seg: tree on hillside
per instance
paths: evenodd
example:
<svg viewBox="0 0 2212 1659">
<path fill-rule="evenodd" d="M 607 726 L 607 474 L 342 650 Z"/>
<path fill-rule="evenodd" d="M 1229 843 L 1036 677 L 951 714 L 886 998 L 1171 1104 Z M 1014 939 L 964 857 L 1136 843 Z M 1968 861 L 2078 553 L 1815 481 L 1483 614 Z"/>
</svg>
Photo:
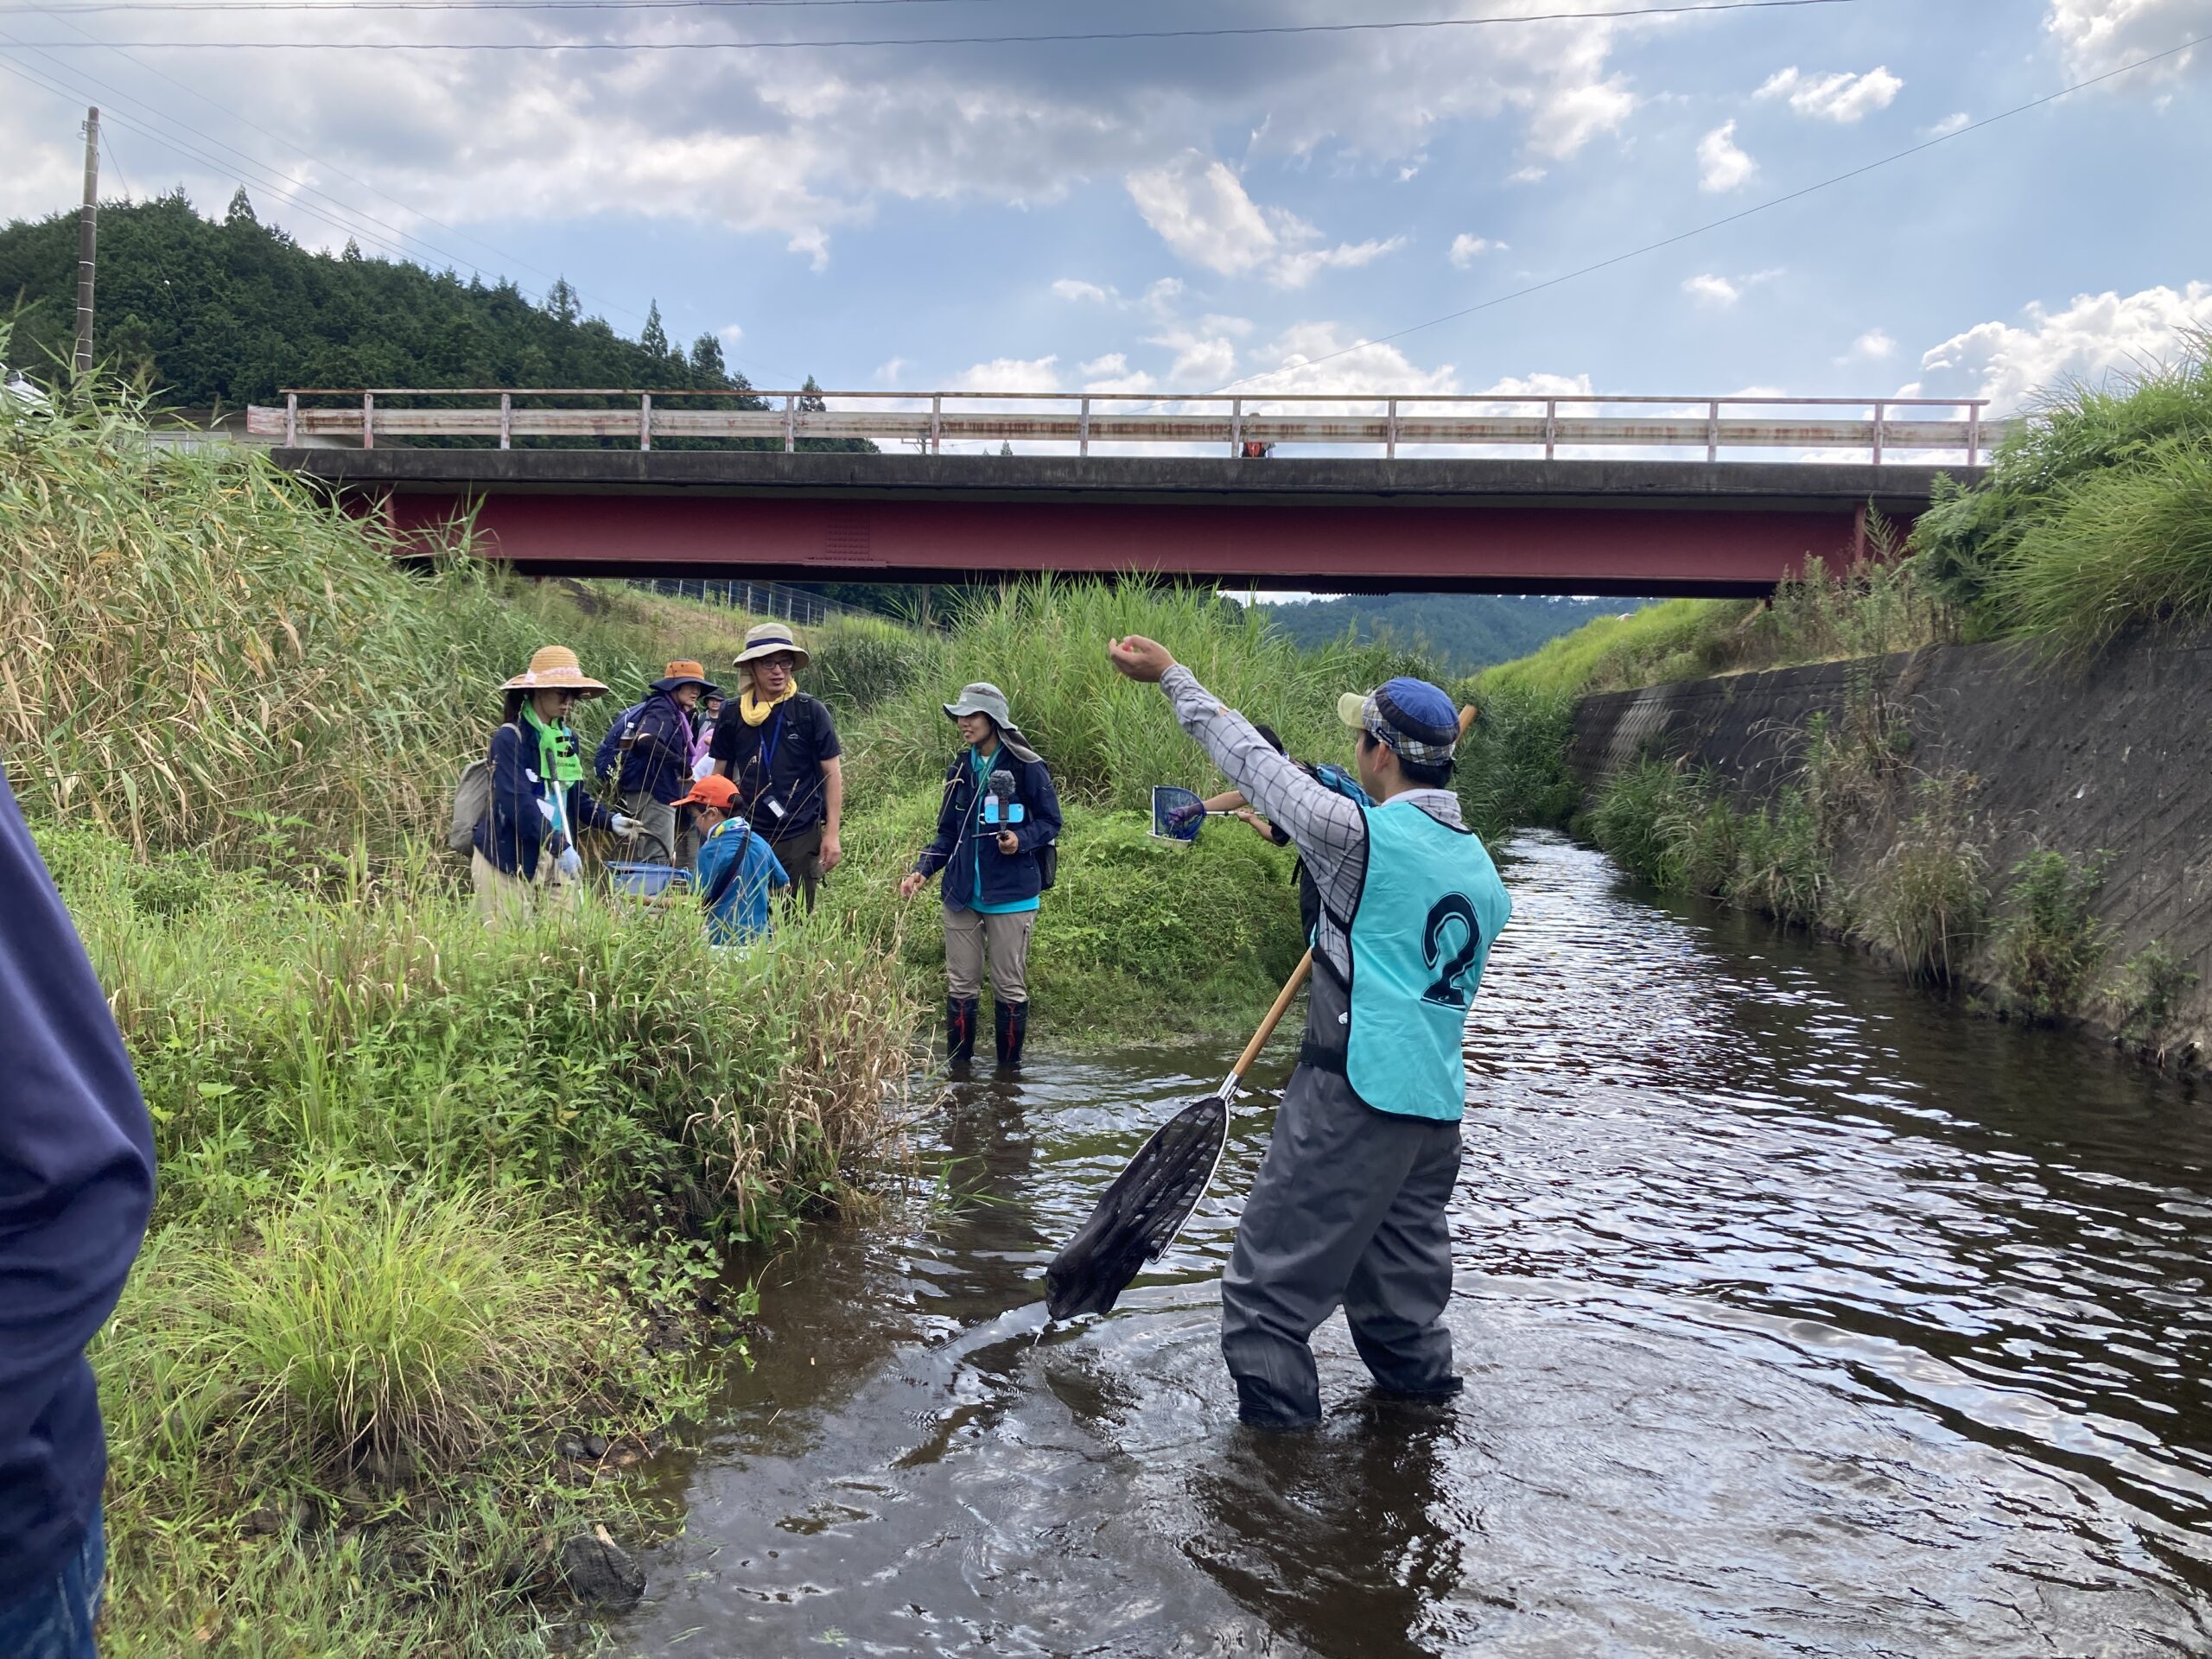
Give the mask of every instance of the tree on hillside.
<svg viewBox="0 0 2212 1659">
<path fill-rule="evenodd" d="M 689 363 L 695 383 L 713 384 L 728 378 L 721 341 L 712 333 L 702 333 L 691 346 Z"/>
<path fill-rule="evenodd" d="M 649 302 L 649 310 L 639 342 L 645 351 L 657 359 L 668 358 L 671 353 L 669 342 L 656 300 Z"/>
<path fill-rule="evenodd" d="M 545 313 L 557 322 L 566 325 L 575 324 L 581 315 L 581 305 L 575 289 L 563 276 L 557 276 L 544 297 L 543 307 Z"/>
</svg>

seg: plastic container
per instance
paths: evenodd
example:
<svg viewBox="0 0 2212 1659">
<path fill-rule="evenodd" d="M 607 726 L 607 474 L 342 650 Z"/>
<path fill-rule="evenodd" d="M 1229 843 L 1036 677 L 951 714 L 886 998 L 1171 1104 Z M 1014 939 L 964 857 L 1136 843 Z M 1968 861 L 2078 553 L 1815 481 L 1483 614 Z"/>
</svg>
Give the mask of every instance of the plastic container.
<svg viewBox="0 0 2212 1659">
<path fill-rule="evenodd" d="M 689 874 L 671 865 L 650 862 L 609 861 L 606 864 L 614 892 L 624 895 L 648 898 L 658 896 L 673 887 L 688 885 Z"/>
</svg>

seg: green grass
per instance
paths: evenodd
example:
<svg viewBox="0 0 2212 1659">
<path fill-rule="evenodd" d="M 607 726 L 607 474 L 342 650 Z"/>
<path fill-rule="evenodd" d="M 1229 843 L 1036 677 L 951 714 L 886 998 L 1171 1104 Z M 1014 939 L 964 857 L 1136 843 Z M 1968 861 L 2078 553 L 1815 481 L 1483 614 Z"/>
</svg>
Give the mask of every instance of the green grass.
<svg viewBox="0 0 2212 1659">
<path fill-rule="evenodd" d="M 2106 930 L 2094 918 L 2094 899 L 2101 884 L 2104 857 L 2079 862 L 2055 850 L 2037 852 L 2013 867 L 2006 912 L 1997 930 L 1994 946 L 2011 1005 L 2032 1020 L 2052 1020 L 2075 1012 L 2104 958 L 2108 943 Z"/>
<path fill-rule="evenodd" d="M 1988 475 L 1972 489 L 1950 483 L 1914 529 L 1915 564 L 1928 588 L 1964 616 L 1974 633 L 2037 637 L 2077 658 L 2091 655 L 2128 628 L 2148 624 L 2196 627 L 2212 620 L 2212 538 L 2204 529 L 2212 453 L 2212 335 L 2185 334 L 2175 359 L 2096 385 L 2074 384 L 2052 390 L 1993 456 Z"/>
</svg>

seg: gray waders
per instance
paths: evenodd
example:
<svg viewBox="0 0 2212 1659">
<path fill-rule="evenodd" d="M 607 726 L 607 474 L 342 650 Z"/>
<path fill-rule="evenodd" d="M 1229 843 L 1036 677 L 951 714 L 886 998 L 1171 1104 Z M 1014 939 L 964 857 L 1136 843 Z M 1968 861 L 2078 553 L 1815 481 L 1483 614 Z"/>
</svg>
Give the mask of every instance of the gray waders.
<svg viewBox="0 0 2212 1659">
<path fill-rule="evenodd" d="M 1341 1305 L 1357 1350 L 1382 1390 L 1406 1395 L 1444 1396 L 1459 1392 L 1449 1332 L 1440 1319 L 1452 1289 L 1452 1263 L 1446 1211 L 1461 1159 L 1459 1122 L 1384 1113 L 1362 1103 L 1342 1073 L 1301 1063 L 1291 1076 L 1256 1181 L 1243 1210 L 1223 1284 L 1223 1351 L 1239 1393 L 1241 1421 L 1260 1427 L 1298 1427 L 1319 1421 L 1321 1403 L 1310 1334 Z M 1309 1026 L 1332 1024 L 1344 999 L 1332 973 L 1316 972 Z"/>
</svg>

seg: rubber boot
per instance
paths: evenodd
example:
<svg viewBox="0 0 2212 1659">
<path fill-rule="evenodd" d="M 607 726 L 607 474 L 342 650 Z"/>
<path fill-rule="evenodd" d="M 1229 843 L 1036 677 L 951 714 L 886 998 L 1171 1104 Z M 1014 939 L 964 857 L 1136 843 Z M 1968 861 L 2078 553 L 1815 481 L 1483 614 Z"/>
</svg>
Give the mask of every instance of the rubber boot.
<svg viewBox="0 0 2212 1659">
<path fill-rule="evenodd" d="M 1020 1065 L 1028 1012 L 1027 1001 L 1019 1002 L 995 1001 L 996 1052 L 997 1061 L 1001 1067 L 1018 1068 Z"/>
<path fill-rule="evenodd" d="M 948 997 L 946 1007 L 948 1052 L 948 1065 L 964 1065 L 972 1059 L 980 1007 L 980 998 Z"/>
</svg>

